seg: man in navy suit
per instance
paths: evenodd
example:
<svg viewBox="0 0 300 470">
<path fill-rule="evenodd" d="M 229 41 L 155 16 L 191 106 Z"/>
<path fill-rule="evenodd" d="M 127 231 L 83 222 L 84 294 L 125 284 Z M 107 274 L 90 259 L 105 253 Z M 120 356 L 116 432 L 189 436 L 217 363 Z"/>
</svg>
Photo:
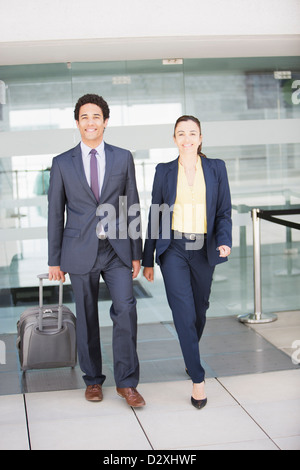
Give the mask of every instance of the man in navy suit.
<svg viewBox="0 0 300 470">
<path fill-rule="evenodd" d="M 91 401 L 101 401 L 103 397 L 102 388 L 105 376 L 102 372 L 102 363 L 98 316 L 98 295 L 100 274 L 102 276 L 110 292 L 112 303 L 110 313 L 113 323 L 113 347 L 115 380 L 118 394 L 124 398 L 130 406 L 142 406 L 146 403 L 136 389 L 139 378 L 139 363 L 136 350 L 137 320 L 136 301 L 133 295 L 133 279 L 139 274 L 142 251 L 142 242 L 140 234 L 140 212 L 133 157 L 129 151 L 108 144 L 103 141 L 103 135 L 109 119 L 109 108 L 105 100 L 98 95 L 88 94 L 78 100 L 74 112 L 76 123 L 81 135 L 81 141 L 78 145 L 53 159 L 48 196 L 48 222 L 49 280 L 65 280 L 65 274 L 69 273 L 75 297 L 77 322 L 77 344 L 79 361 L 86 387 L 85 398 Z M 134 228 L 130 234 L 130 226 Z"/>
</svg>

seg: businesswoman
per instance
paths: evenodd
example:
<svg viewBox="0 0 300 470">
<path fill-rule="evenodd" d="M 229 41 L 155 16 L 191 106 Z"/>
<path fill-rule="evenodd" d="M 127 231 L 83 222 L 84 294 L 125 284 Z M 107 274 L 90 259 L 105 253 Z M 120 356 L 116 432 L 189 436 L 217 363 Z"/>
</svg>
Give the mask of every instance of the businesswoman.
<svg viewBox="0 0 300 470">
<path fill-rule="evenodd" d="M 191 402 L 198 409 L 203 408 L 207 402 L 204 385 L 205 372 L 200 362 L 199 343 L 205 325 L 213 274 L 215 265 L 226 261 L 231 251 L 232 242 L 231 199 L 225 163 L 218 159 L 209 159 L 201 152 L 202 144 L 201 126 L 199 120 L 193 116 L 181 116 L 176 122 L 174 130 L 174 141 L 179 151 L 179 158 L 168 163 L 157 164 L 152 191 L 152 201 L 149 213 L 147 236 L 145 241 L 143 259 L 143 274 L 148 281 L 154 281 L 154 254 L 156 250 L 156 262 L 160 267 L 163 277 L 168 301 L 173 317 L 187 371 L 193 382 Z"/>
</svg>

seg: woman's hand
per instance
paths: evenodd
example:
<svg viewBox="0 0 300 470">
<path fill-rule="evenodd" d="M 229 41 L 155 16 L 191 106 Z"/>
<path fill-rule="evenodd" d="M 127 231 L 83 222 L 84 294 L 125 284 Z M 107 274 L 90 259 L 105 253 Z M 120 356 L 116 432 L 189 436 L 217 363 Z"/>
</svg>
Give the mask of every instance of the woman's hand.
<svg viewBox="0 0 300 470">
<path fill-rule="evenodd" d="M 143 275 L 149 282 L 153 282 L 154 280 L 154 268 L 152 267 L 144 267 L 143 271 Z"/>
<path fill-rule="evenodd" d="M 231 248 L 225 245 L 222 245 L 218 247 L 219 253 L 220 253 L 219 256 L 221 257 L 225 257 L 229 256 L 231 252 Z"/>
</svg>

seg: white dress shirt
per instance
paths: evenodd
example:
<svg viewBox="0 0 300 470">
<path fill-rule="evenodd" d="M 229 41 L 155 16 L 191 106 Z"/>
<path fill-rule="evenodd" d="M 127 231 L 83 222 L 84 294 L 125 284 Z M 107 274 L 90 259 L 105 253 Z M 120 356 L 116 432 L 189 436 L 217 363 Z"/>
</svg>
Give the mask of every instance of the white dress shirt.
<svg viewBox="0 0 300 470">
<path fill-rule="evenodd" d="M 97 152 L 96 156 L 98 165 L 98 171 L 99 193 L 100 191 L 99 197 L 102 189 L 105 171 L 105 158 L 104 145 L 104 141 L 102 140 L 101 144 L 97 147 L 95 149 Z M 81 144 L 82 159 L 85 173 L 88 184 L 91 186 L 90 175 L 90 152 L 92 149 L 82 142 Z"/>
<path fill-rule="evenodd" d="M 97 152 L 96 156 L 98 165 L 98 171 L 99 193 L 100 198 L 105 172 L 105 160 L 104 141 L 102 140 L 101 144 L 97 147 L 94 148 Z M 81 141 L 81 147 L 82 159 L 85 173 L 88 184 L 91 186 L 90 175 L 90 151 L 93 150 Z M 102 224 L 98 236 L 106 235 L 103 229 Z"/>
</svg>

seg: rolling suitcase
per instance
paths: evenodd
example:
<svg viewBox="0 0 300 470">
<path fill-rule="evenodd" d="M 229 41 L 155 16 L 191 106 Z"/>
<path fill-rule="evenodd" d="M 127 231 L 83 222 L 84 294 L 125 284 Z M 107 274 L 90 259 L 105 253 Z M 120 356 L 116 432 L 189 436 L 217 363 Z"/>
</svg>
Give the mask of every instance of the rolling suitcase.
<svg viewBox="0 0 300 470">
<path fill-rule="evenodd" d="M 37 276 L 39 279 L 39 306 L 28 308 L 21 315 L 20 319 L 17 324 L 18 335 L 17 344 L 19 351 L 20 364 L 23 371 L 31 369 L 41 369 L 65 367 L 75 367 L 77 360 L 76 333 L 76 318 L 69 308 L 63 305 L 63 284 L 60 280 L 59 289 L 59 300 L 58 305 L 51 305 L 43 306 L 43 279 L 48 279 L 48 274 L 42 274 Z"/>
</svg>

